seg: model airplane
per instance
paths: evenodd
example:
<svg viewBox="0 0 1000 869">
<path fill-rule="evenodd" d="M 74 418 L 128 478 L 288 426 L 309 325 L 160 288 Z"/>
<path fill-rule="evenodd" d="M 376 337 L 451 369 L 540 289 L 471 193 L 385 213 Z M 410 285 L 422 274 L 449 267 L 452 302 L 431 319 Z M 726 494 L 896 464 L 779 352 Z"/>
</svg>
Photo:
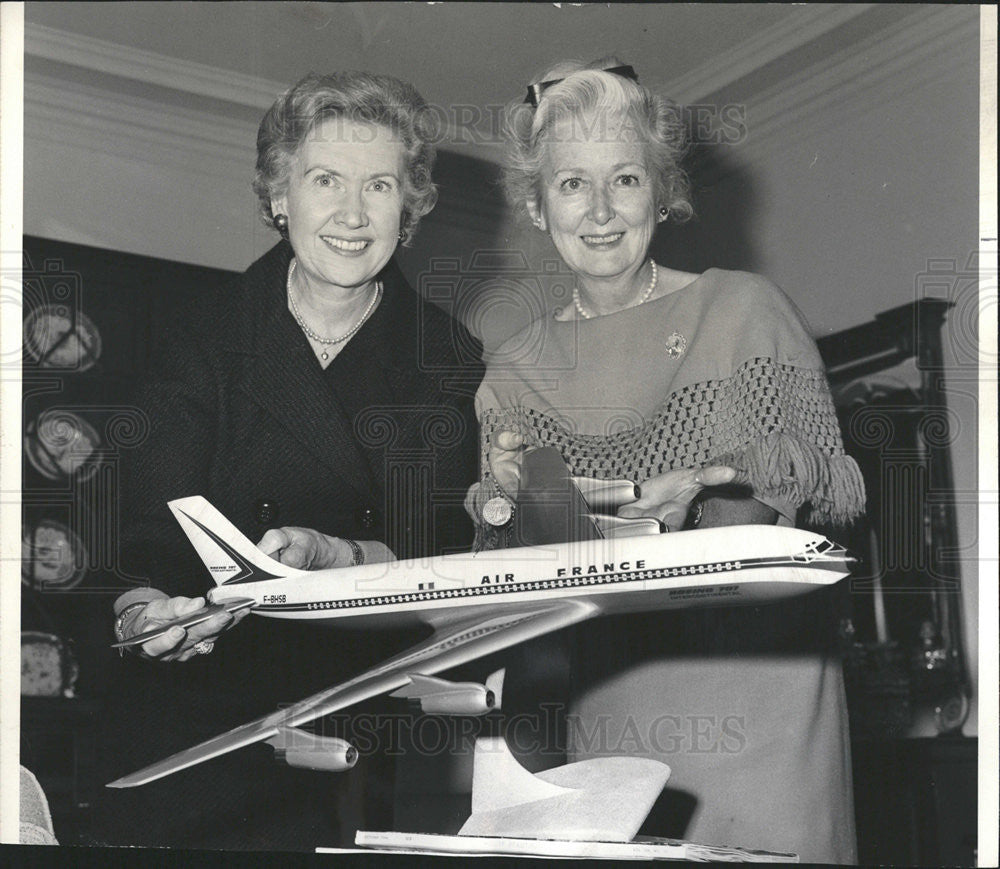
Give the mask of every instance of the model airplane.
<svg viewBox="0 0 1000 869">
<path fill-rule="evenodd" d="M 483 686 L 432 678 L 436 673 L 602 614 L 718 605 L 757 604 L 798 595 L 836 582 L 849 574 L 852 557 L 820 534 L 777 526 L 735 526 L 639 536 L 606 537 L 558 457 L 551 461 L 551 451 L 537 450 L 542 484 L 532 487 L 527 473 L 518 499 L 519 539 L 534 546 L 313 571 L 293 569 L 265 555 L 202 497 L 182 498 L 168 504 L 216 582 L 205 609 L 174 623 L 188 626 L 224 608 L 230 611 L 247 608 L 256 615 L 317 623 L 383 627 L 422 622 L 433 630 L 430 638 L 353 679 L 278 710 L 110 783 L 113 788 L 141 785 L 247 745 L 267 740 L 290 765 L 329 769 L 350 769 L 358 755 L 348 743 L 298 729 L 304 724 L 378 695 L 395 691 L 420 700 L 425 709 L 480 715 L 488 709 L 489 691 L 498 705 L 501 674 Z M 168 631 L 169 623 L 116 645 L 140 645 Z M 554 533 L 575 542 L 551 544 L 544 536 Z M 554 528 L 559 515 L 573 527 Z"/>
</svg>

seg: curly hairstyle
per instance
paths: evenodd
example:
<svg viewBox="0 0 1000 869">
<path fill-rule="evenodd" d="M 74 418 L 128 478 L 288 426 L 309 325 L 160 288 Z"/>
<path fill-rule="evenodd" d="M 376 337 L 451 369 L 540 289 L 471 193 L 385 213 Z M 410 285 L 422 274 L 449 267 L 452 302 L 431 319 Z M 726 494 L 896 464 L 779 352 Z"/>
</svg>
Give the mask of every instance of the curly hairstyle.
<svg viewBox="0 0 1000 869">
<path fill-rule="evenodd" d="M 266 226 L 276 229 L 270 200 L 282 196 L 287 191 L 292 164 L 299 149 L 312 130 L 325 119 L 342 117 L 354 122 L 381 125 L 399 136 L 405 148 L 405 176 L 403 180 L 403 209 L 400 226 L 401 244 L 409 245 L 422 217 L 432 210 L 437 200 L 437 189 L 430 177 L 436 154 L 432 140 L 433 126 L 426 102 L 412 85 L 390 76 L 364 72 L 344 71 L 325 75 L 310 73 L 278 98 L 262 119 L 258 132 L 256 168 L 252 186 L 258 198 L 259 213 Z"/>
<path fill-rule="evenodd" d="M 512 206 L 523 213 L 527 201 L 539 202 L 547 136 L 558 121 L 568 118 L 576 124 L 575 129 L 586 130 L 588 126 L 582 119 L 590 116 L 625 119 L 644 144 L 649 170 L 655 181 L 655 207 L 667 209 L 668 215 L 678 221 L 686 220 L 693 214 L 687 177 L 680 164 L 686 149 L 686 129 L 680 109 L 674 102 L 654 94 L 634 81 L 609 72 L 605 68 L 624 65 L 618 57 L 610 56 L 586 64 L 575 61 L 562 62 L 546 70 L 536 81 L 540 82 L 562 79 L 544 91 L 537 108 L 519 101 L 508 103 L 503 116 L 503 131 L 506 144 L 503 179 L 506 194 Z"/>
</svg>

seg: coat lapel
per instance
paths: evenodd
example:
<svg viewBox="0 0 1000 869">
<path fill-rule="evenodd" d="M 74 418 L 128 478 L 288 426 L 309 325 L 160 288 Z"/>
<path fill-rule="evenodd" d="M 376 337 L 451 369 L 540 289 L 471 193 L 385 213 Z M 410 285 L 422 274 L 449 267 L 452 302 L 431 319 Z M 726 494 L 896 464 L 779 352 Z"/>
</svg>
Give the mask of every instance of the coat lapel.
<svg viewBox="0 0 1000 869">
<path fill-rule="evenodd" d="M 245 303 L 234 326 L 234 351 L 243 358 L 237 385 L 264 413 L 283 426 L 289 435 L 289 449 L 304 449 L 350 484 L 364 499 L 369 500 L 377 486 L 366 459 L 360 450 L 343 406 L 323 378 L 323 373 L 304 336 L 287 309 L 285 283 L 291 252 L 287 244 L 281 243 L 244 276 Z"/>
</svg>

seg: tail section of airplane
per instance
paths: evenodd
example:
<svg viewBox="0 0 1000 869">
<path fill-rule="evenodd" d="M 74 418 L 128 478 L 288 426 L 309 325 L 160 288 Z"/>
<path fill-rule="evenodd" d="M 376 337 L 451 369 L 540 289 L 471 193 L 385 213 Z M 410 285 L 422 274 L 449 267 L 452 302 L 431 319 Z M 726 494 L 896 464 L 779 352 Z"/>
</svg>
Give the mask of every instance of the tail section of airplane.
<svg viewBox="0 0 1000 869">
<path fill-rule="evenodd" d="M 217 585 L 229 585 L 287 577 L 302 571 L 286 566 L 264 554 L 225 517 L 201 495 L 169 501 L 168 505 Z"/>
</svg>

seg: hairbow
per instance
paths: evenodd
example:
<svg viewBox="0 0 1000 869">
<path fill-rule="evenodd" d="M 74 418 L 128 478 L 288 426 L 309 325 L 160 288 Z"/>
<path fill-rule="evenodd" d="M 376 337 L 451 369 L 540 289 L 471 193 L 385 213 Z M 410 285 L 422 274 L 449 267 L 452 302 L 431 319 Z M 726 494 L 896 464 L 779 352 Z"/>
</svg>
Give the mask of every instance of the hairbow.
<svg viewBox="0 0 1000 869">
<path fill-rule="evenodd" d="M 524 102 L 537 107 L 543 93 L 552 86 L 564 80 L 564 78 L 560 78 L 529 85 L 527 95 Z M 599 70 L 624 77 L 638 83 L 638 77 L 631 65 L 623 65 Z"/>
</svg>

